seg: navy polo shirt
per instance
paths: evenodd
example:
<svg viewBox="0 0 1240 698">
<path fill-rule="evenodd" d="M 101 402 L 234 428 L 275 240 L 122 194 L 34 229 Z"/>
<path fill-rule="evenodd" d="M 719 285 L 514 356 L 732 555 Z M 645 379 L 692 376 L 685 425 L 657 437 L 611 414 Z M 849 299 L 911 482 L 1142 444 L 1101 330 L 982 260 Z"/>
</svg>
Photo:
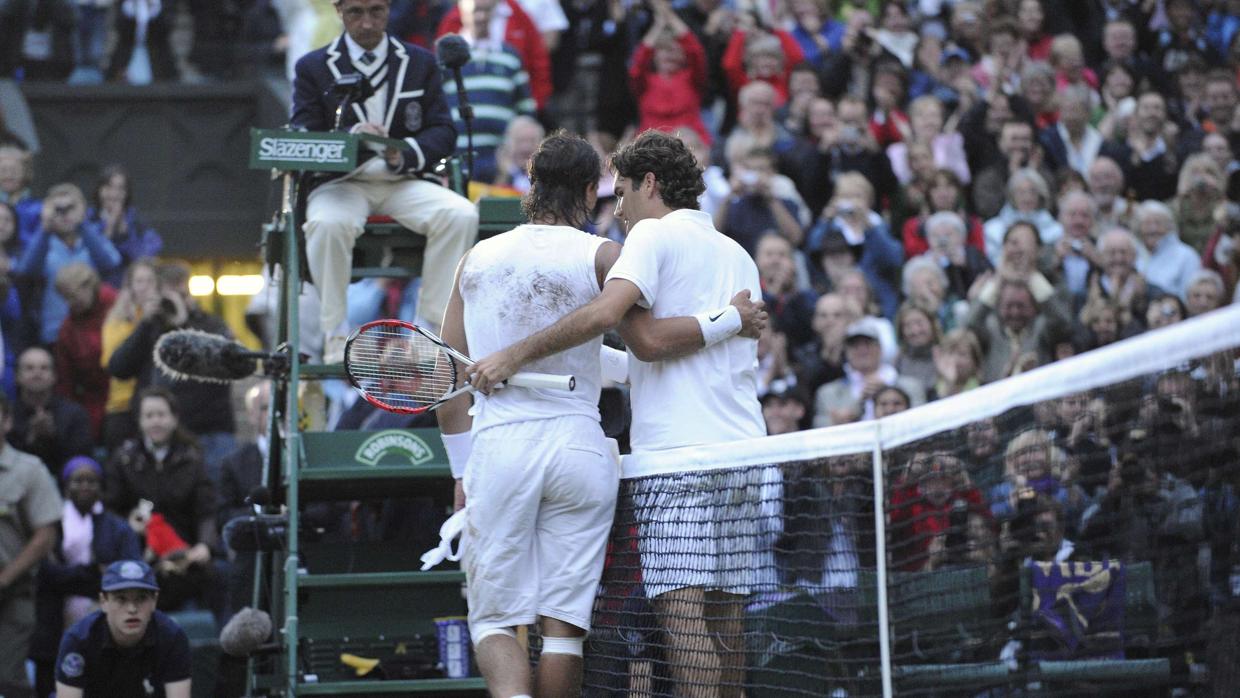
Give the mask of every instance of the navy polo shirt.
<svg viewBox="0 0 1240 698">
<path fill-rule="evenodd" d="M 82 619 L 65 632 L 60 645 L 55 672 L 57 682 L 83 689 L 86 698 L 144 698 L 148 696 L 164 697 L 164 685 L 191 678 L 191 660 L 188 639 L 185 632 L 168 616 L 156 609 L 141 641 L 133 647 L 126 648 L 118 647 L 112 638 L 104 612 L 98 611 Z"/>
</svg>

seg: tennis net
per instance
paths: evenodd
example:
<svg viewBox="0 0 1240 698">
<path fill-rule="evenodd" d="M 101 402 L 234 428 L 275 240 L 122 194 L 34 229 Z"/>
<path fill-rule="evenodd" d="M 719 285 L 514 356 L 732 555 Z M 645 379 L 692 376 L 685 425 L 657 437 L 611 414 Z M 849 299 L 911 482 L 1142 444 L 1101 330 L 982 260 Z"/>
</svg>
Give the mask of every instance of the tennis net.
<svg viewBox="0 0 1240 698">
<path fill-rule="evenodd" d="M 818 696 L 1095 694 L 1102 690 L 1208 691 L 1209 684 L 1234 687 L 1240 662 L 1240 458 L 1240 308 L 1232 307 L 883 419 L 743 442 L 626 457 L 617 515 L 586 652 L 586 696 Z"/>
</svg>

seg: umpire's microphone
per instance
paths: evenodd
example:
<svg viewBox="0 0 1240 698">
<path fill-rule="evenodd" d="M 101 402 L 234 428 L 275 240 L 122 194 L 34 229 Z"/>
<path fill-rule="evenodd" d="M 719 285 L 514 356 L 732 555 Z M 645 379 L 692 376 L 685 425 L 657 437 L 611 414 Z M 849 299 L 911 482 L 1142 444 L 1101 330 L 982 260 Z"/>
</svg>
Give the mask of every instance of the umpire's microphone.
<svg viewBox="0 0 1240 698">
<path fill-rule="evenodd" d="M 447 33 L 435 41 L 435 49 L 437 60 L 442 67 L 451 71 L 457 88 L 459 112 L 466 125 L 468 147 L 467 151 L 468 167 L 467 177 L 472 174 L 473 164 L 472 123 L 474 115 L 465 90 L 461 69 L 470 59 L 470 48 L 468 42 L 457 33 Z"/>
</svg>

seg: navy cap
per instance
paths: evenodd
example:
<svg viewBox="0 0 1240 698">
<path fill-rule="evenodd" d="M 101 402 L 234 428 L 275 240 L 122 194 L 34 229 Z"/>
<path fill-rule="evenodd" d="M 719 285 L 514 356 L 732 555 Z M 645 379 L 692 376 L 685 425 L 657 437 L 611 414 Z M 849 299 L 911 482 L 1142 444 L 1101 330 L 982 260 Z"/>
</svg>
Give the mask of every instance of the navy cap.
<svg viewBox="0 0 1240 698">
<path fill-rule="evenodd" d="M 953 59 L 962 61 L 966 63 L 970 63 L 970 55 L 964 49 L 953 46 L 941 52 L 940 64 L 945 66 L 948 61 Z"/>
<path fill-rule="evenodd" d="M 111 563 L 106 569 L 102 578 L 101 591 L 109 592 L 127 589 L 144 589 L 158 591 L 159 587 L 156 582 L 155 573 L 147 563 L 139 560 L 122 560 Z"/>
</svg>

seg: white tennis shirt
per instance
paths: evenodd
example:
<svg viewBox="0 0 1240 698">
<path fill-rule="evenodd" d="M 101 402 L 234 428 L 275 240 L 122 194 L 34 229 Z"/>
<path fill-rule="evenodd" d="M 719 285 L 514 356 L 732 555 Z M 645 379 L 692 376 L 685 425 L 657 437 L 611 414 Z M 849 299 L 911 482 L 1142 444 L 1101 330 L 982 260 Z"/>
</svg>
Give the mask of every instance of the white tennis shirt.
<svg viewBox="0 0 1240 698">
<path fill-rule="evenodd" d="M 570 227 L 528 224 L 476 244 L 469 253 L 460 275 L 460 289 L 464 305 L 464 324 L 470 356 L 480 358 L 503 349 L 551 325 L 600 294 L 594 263 L 599 246 L 606 240 Z M 576 376 L 576 388 L 573 392 L 505 386 L 488 396 L 475 395 L 473 434 L 490 426 L 577 414 L 599 420 L 598 404 L 601 384 L 600 352 L 601 336 L 583 344 L 523 366 L 520 371 Z"/>
<path fill-rule="evenodd" d="M 655 363 L 642 362 L 630 355 L 630 376 L 633 413 L 630 440 L 633 452 L 650 451 L 752 438 L 767 433 L 757 397 L 756 361 L 758 341 L 735 336 L 683 358 Z M 682 208 L 660 218 L 641 221 L 630 230 L 619 258 L 607 276 L 633 282 L 642 293 L 640 304 L 651 309 L 655 318 L 683 316 L 724 308 L 738 291 L 749 289 L 753 299 L 761 298 L 759 274 L 754 262 L 739 244 L 715 230 L 710 214 Z"/>
</svg>

